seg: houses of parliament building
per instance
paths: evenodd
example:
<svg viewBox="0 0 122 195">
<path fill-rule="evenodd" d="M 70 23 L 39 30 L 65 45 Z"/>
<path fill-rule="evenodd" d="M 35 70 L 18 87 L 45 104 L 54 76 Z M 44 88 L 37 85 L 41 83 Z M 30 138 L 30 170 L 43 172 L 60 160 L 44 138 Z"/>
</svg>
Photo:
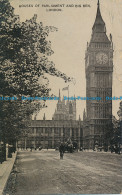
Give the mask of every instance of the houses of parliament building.
<svg viewBox="0 0 122 195">
<path fill-rule="evenodd" d="M 57 105 L 57 107 L 51 120 L 46 120 L 45 115 L 42 120 L 32 120 L 30 128 L 30 132 L 26 141 L 26 145 L 29 146 L 34 145 L 32 146 L 37 147 L 41 145 L 45 148 L 54 148 L 58 146 L 60 142 L 64 142 L 69 138 L 73 141 L 77 141 L 79 149 L 81 147 L 89 149 L 93 149 L 96 143 L 100 146 L 102 146 L 106 139 L 107 131 L 109 131 L 112 126 L 112 101 L 106 101 L 106 96 L 112 97 L 112 84 L 113 62 L 113 50 L 112 35 L 108 38 L 106 31 L 106 26 L 101 14 L 99 0 L 98 1 L 96 18 L 92 28 L 92 33 L 90 42 L 87 45 L 85 56 L 85 63 L 86 85 L 86 97 L 101 97 L 101 100 L 96 100 L 92 101 L 86 100 L 86 110 L 83 114 L 83 120 L 82 122 L 79 116 L 79 120 L 76 120 L 76 100 L 69 101 L 61 100 L 60 93 L 59 94 L 59 99 Z M 19 144 L 24 144 L 24 140 L 21 140 Z"/>
<path fill-rule="evenodd" d="M 82 129 L 83 123 L 79 116 L 79 120 L 76 120 L 76 100 L 72 101 L 66 101 L 63 99 L 61 99 L 60 92 L 59 90 L 59 99 L 57 103 L 57 107 L 52 118 L 52 120 L 46 120 L 45 113 L 43 119 L 44 120 L 36 120 L 36 116 L 35 119 L 31 121 L 31 124 L 29 128 L 30 129 L 27 137 L 23 138 L 22 139 L 18 141 L 18 147 L 32 147 L 37 148 L 41 146 L 44 148 L 54 148 L 59 147 L 59 146 L 61 142 L 65 142 L 70 139 L 73 142 L 77 142 L 79 148 L 80 146 L 81 148 L 82 136 Z"/>
</svg>

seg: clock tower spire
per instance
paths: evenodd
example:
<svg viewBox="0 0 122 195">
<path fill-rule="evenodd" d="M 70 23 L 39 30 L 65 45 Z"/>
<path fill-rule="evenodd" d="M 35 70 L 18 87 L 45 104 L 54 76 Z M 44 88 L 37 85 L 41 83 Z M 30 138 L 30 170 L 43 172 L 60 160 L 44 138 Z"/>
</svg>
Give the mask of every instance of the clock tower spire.
<svg viewBox="0 0 122 195">
<path fill-rule="evenodd" d="M 106 34 L 106 26 L 104 21 L 101 15 L 100 6 L 99 0 L 97 6 L 97 11 L 96 18 L 94 24 L 92 28 L 92 32 L 91 43 L 98 42 L 103 42 L 110 43 L 110 42 Z"/>
<path fill-rule="evenodd" d="M 86 97 L 100 97 L 101 100 L 86 100 L 86 113 L 87 117 L 86 118 L 88 124 L 87 126 L 88 128 L 84 130 L 84 139 L 83 143 L 85 148 L 89 148 L 93 149 L 95 147 L 95 143 L 98 143 L 99 146 L 102 146 L 106 142 L 105 138 L 107 135 L 107 131 L 111 128 L 112 120 L 112 101 L 106 101 L 106 96 L 112 97 L 112 83 L 113 61 L 113 46 L 112 39 L 109 40 L 109 39 L 106 33 L 106 26 L 101 14 L 100 5 L 100 4 L 99 0 L 98 0 L 97 7 L 97 11 L 95 21 L 92 28 L 92 33 L 90 43 L 87 43 L 87 48 L 85 56 L 85 62 L 86 84 Z"/>
<path fill-rule="evenodd" d="M 100 4 L 99 0 L 98 0 L 98 4 L 97 2 L 98 8 Z"/>
</svg>

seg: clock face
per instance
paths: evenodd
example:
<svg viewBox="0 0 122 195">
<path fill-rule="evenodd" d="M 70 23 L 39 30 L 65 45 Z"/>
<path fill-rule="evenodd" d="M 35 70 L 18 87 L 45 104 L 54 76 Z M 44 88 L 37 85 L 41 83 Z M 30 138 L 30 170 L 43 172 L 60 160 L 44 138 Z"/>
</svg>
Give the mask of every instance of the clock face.
<svg viewBox="0 0 122 195">
<path fill-rule="evenodd" d="M 104 52 L 99 52 L 96 56 L 96 62 L 100 64 L 106 64 L 108 62 L 108 58 L 107 54 L 103 53 Z"/>
</svg>

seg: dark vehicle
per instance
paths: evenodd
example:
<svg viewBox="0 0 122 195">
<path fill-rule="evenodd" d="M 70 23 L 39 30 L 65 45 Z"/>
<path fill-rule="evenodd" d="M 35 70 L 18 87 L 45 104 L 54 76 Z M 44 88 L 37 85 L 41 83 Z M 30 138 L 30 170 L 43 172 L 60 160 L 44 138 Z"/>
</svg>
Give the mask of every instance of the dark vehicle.
<svg viewBox="0 0 122 195">
<path fill-rule="evenodd" d="M 41 146 L 40 145 L 39 150 L 42 150 L 43 147 Z"/>
<path fill-rule="evenodd" d="M 72 153 L 76 151 L 78 151 L 78 146 L 77 142 L 69 142 L 71 143 L 65 142 L 64 145 L 64 152 L 67 152 Z"/>
<path fill-rule="evenodd" d="M 59 150 L 59 147 L 56 147 L 55 150 Z"/>
</svg>

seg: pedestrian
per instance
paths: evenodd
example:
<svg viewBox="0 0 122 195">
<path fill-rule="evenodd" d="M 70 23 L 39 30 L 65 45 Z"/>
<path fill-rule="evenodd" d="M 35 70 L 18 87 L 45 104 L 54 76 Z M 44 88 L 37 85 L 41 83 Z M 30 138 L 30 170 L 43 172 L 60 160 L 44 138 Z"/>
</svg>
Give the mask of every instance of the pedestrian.
<svg viewBox="0 0 122 195">
<path fill-rule="evenodd" d="M 60 151 L 60 159 L 63 159 L 63 151 Z"/>
<path fill-rule="evenodd" d="M 84 148 L 80 147 L 80 151 L 83 151 L 83 149 Z"/>
<path fill-rule="evenodd" d="M 64 151 L 64 147 L 62 143 L 61 144 L 59 148 L 60 155 L 60 159 L 63 159 Z"/>
</svg>

